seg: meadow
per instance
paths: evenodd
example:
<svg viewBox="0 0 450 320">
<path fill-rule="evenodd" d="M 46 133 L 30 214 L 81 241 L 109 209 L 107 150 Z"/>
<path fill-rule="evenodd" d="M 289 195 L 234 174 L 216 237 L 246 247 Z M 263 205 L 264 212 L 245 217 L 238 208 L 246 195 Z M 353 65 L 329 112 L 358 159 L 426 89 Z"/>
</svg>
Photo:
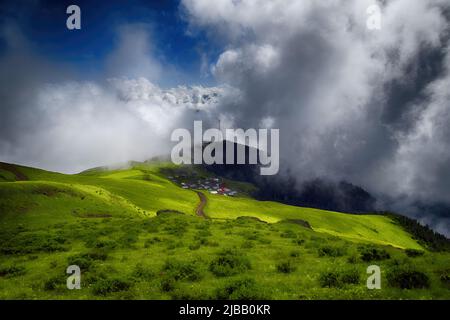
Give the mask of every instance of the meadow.
<svg viewBox="0 0 450 320">
<path fill-rule="evenodd" d="M 252 189 L 238 182 L 234 187 L 243 189 L 238 198 L 207 194 L 206 219 L 195 214 L 199 199 L 195 191 L 182 189 L 167 179 L 167 172 L 177 168 L 164 162 L 130 163 L 129 167 L 112 169 L 98 168 L 75 175 L 67 175 L 19 166 L 0 168 L 0 299 L 450 299 L 450 252 L 434 252 L 415 239 L 390 217 L 379 215 L 355 215 L 256 201 L 245 191 Z M 77 264 L 81 269 L 81 290 L 69 290 L 66 286 L 66 267 Z M 381 269 L 381 290 L 369 290 L 366 286 L 368 265 L 378 265 Z M 205 175 L 209 174 L 200 170 L 196 174 Z"/>
</svg>

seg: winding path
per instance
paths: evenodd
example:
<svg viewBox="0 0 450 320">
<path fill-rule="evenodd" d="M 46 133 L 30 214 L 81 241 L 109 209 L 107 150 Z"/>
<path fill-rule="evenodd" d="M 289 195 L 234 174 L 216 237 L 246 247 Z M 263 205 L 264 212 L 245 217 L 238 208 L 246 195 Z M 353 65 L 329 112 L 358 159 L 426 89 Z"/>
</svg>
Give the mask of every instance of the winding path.
<svg viewBox="0 0 450 320">
<path fill-rule="evenodd" d="M 205 195 L 202 192 L 196 191 L 197 194 L 200 200 L 200 201 L 196 209 L 196 215 L 204 218 L 208 218 L 204 212 L 203 210 L 206 205 L 207 201 L 207 199 Z"/>
</svg>

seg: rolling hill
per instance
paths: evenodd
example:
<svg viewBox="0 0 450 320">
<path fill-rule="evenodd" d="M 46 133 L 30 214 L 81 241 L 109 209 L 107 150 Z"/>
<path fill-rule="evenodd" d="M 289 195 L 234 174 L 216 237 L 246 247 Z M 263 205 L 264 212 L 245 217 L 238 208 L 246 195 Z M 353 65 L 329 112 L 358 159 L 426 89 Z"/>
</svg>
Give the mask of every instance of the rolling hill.
<svg viewBox="0 0 450 320">
<path fill-rule="evenodd" d="M 179 167 L 166 162 L 151 161 L 142 163 L 131 162 L 126 166 L 114 168 L 95 168 L 72 176 L 16 165 L 1 163 L 0 171 L 0 298 L 122 298 L 139 299 L 194 298 L 205 299 L 226 298 L 281 298 L 285 299 L 316 298 L 448 298 L 449 252 L 429 252 L 425 243 L 419 243 L 390 216 L 378 215 L 356 215 L 255 200 L 250 196 L 251 184 L 226 180 L 239 193 L 233 198 L 202 191 L 207 202 L 202 207 L 203 218 L 198 216 L 199 197 L 195 190 L 185 189 L 168 177 L 182 170 L 186 176 L 215 177 L 211 173 L 199 167 Z M 383 273 L 391 286 L 387 290 L 365 291 L 365 269 L 371 262 L 384 265 Z M 65 290 L 65 269 L 69 263 L 81 266 L 86 285 L 80 290 Z M 395 285 L 395 275 L 402 276 L 411 269 L 426 276 L 427 282 L 405 291 Z M 341 279 L 341 274 L 347 274 L 353 281 Z M 256 287 L 259 293 L 252 297 Z"/>
</svg>

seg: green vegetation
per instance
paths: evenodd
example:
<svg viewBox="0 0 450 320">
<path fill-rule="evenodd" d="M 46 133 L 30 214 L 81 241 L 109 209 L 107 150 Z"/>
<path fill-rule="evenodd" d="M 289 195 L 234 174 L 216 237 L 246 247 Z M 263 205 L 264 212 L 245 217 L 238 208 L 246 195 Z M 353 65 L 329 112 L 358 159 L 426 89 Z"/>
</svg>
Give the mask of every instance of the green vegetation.
<svg viewBox="0 0 450 320">
<path fill-rule="evenodd" d="M 389 216 L 373 215 L 353 215 L 252 200 L 245 191 L 242 197 L 207 196 L 206 219 L 195 215 L 199 199 L 195 192 L 179 188 L 166 179 L 166 173 L 175 167 L 165 163 L 132 163 L 128 168 L 111 170 L 100 168 L 72 176 L 14 165 L 16 173 L 1 168 L 0 181 L 0 299 L 418 299 L 450 299 L 449 252 L 428 251 L 424 242 L 420 244 Z M 368 290 L 365 285 L 366 269 L 369 264 L 378 264 L 382 271 L 382 290 Z M 66 267 L 72 263 L 81 267 L 81 290 L 66 289 Z M 244 190 L 250 190 L 250 186 L 240 185 Z"/>
</svg>

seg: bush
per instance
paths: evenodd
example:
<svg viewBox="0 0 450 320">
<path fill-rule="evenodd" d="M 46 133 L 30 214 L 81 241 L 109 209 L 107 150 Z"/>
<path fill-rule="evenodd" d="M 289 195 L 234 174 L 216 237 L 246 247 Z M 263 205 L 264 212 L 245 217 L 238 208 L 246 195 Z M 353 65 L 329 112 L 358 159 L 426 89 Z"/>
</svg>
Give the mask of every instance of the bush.
<svg viewBox="0 0 450 320">
<path fill-rule="evenodd" d="M 341 287 L 346 284 L 359 284 L 360 280 L 360 275 L 358 271 L 353 269 L 349 270 L 339 271 L 330 271 L 322 273 L 319 277 L 319 282 L 321 287 L 337 288 Z"/>
<path fill-rule="evenodd" d="M 336 287 L 340 287 L 342 284 L 339 278 L 339 274 L 336 272 L 324 272 L 326 273 L 322 273 L 319 277 L 319 282 L 321 287 L 330 287 L 328 288 Z"/>
<path fill-rule="evenodd" d="M 82 271 L 88 271 L 92 266 L 94 262 L 93 260 L 86 255 L 76 255 L 68 257 L 68 264 L 71 265 L 75 265 L 79 267 Z"/>
<path fill-rule="evenodd" d="M 96 295 L 106 295 L 110 293 L 118 292 L 123 291 L 130 289 L 131 285 L 132 284 L 128 281 L 123 280 L 118 278 L 108 278 L 104 279 L 101 279 L 94 284 L 93 287 L 93 293 Z"/>
<path fill-rule="evenodd" d="M 174 279 L 168 277 L 164 277 L 161 281 L 160 284 L 161 290 L 164 292 L 172 292 L 176 287 L 176 283 Z"/>
<path fill-rule="evenodd" d="M 277 265 L 276 267 L 278 272 L 282 273 L 286 273 L 286 274 L 294 272 L 296 269 L 296 267 L 291 261 L 287 260 L 289 261 L 285 261 L 278 264 Z"/>
<path fill-rule="evenodd" d="M 267 299 L 262 290 L 256 283 L 254 279 L 248 278 L 236 280 L 230 282 L 223 287 L 218 289 L 216 292 L 216 298 L 220 300 L 262 300 Z"/>
<path fill-rule="evenodd" d="M 54 277 L 47 279 L 44 283 L 44 290 L 49 291 L 55 290 L 59 288 L 66 288 L 66 280 L 64 276 L 54 276 Z"/>
<path fill-rule="evenodd" d="M 162 270 L 166 273 L 167 277 L 168 276 L 176 281 L 183 280 L 193 281 L 197 281 L 201 279 L 201 275 L 197 268 L 195 264 L 191 262 L 182 262 L 175 260 L 170 260 L 165 263 Z"/>
<path fill-rule="evenodd" d="M 234 275 L 245 271 L 251 268 L 250 262 L 247 257 L 240 253 L 236 251 L 230 250 L 225 250 L 220 252 L 216 258 L 210 262 L 209 270 L 215 275 L 221 277 Z"/>
<path fill-rule="evenodd" d="M 297 234 L 293 231 L 291 230 L 287 230 L 283 232 L 279 235 L 283 238 L 297 238 Z"/>
<path fill-rule="evenodd" d="M 27 272 L 25 272 L 25 268 L 23 266 L 19 266 L 13 265 L 12 266 L 0 267 L 0 277 L 14 277 L 23 275 Z"/>
<path fill-rule="evenodd" d="M 147 248 L 156 243 L 162 242 L 162 239 L 158 237 L 155 237 L 145 240 L 144 245 L 145 248 Z"/>
<path fill-rule="evenodd" d="M 420 271 L 407 269 L 396 268 L 390 271 L 387 276 L 388 282 L 391 286 L 403 289 L 413 289 L 428 288 L 430 284 L 429 277 L 424 273 Z"/>
<path fill-rule="evenodd" d="M 445 285 L 450 287 L 450 275 L 448 271 L 444 271 L 440 276 L 439 278 L 441 282 Z"/>
<path fill-rule="evenodd" d="M 88 252 L 89 253 L 78 254 L 68 257 L 68 261 L 69 265 L 77 265 L 82 270 L 86 271 L 90 269 L 96 260 L 98 260 L 103 261 L 107 259 L 107 252 L 103 250 L 95 250 Z"/>
<path fill-rule="evenodd" d="M 193 251 L 196 250 L 198 250 L 200 247 L 201 246 L 199 242 L 196 242 L 196 243 L 189 245 L 189 249 Z"/>
<path fill-rule="evenodd" d="M 0 244 L 0 253 L 7 255 L 23 254 L 41 252 L 50 252 L 63 251 L 67 249 L 63 245 L 65 240 L 59 236 L 54 235 L 49 233 L 44 233 L 23 233 L 17 235 L 5 242 Z"/>
<path fill-rule="evenodd" d="M 304 239 L 293 239 L 292 242 L 293 243 L 297 245 L 302 245 L 306 242 L 305 241 Z"/>
<path fill-rule="evenodd" d="M 291 251 L 289 255 L 291 256 L 289 257 L 296 258 L 300 257 L 300 251 L 296 250 L 292 250 L 294 251 Z"/>
<path fill-rule="evenodd" d="M 360 280 L 360 275 L 358 271 L 354 269 L 353 269 L 342 272 L 340 275 L 340 278 L 343 284 L 359 284 Z"/>
<path fill-rule="evenodd" d="M 94 243 L 93 247 L 100 249 L 113 249 L 117 247 L 118 245 L 116 241 L 107 239 L 108 240 L 98 240 Z"/>
<path fill-rule="evenodd" d="M 407 249 L 406 248 L 405 253 L 408 257 L 416 257 L 424 255 L 425 252 L 423 250 Z"/>
<path fill-rule="evenodd" d="M 344 256 L 345 252 L 344 248 L 329 246 L 324 246 L 318 249 L 318 254 L 321 258 L 323 256 L 336 257 Z"/>
<path fill-rule="evenodd" d="M 255 246 L 253 242 L 249 240 L 247 240 L 243 242 L 241 246 L 244 249 L 250 249 L 254 247 Z"/>
<path fill-rule="evenodd" d="M 211 300 L 215 298 L 213 297 L 212 297 L 210 293 L 206 292 L 201 288 L 195 288 L 191 287 L 189 288 L 175 288 L 169 291 L 170 295 L 173 300 Z"/>
<path fill-rule="evenodd" d="M 135 267 L 134 271 L 133 272 L 133 277 L 146 280 L 150 280 L 150 279 L 154 278 L 155 274 L 152 270 L 144 266 L 140 263 L 138 263 Z"/>
<path fill-rule="evenodd" d="M 360 248 L 360 256 L 362 261 L 366 262 L 383 260 L 390 259 L 390 257 L 389 253 L 385 250 L 372 247 L 362 247 L 364 248 Z"/>
<path fill-rule="evenodd" d="M 94 250 L 87 253 L 86 255 L 93 260 L 97 260 L 104 261 L 107 259 L 108 255 L 108 254 L 105 250 L 101 250 L 102 249 L 98 250 Z"/>
</svg>

